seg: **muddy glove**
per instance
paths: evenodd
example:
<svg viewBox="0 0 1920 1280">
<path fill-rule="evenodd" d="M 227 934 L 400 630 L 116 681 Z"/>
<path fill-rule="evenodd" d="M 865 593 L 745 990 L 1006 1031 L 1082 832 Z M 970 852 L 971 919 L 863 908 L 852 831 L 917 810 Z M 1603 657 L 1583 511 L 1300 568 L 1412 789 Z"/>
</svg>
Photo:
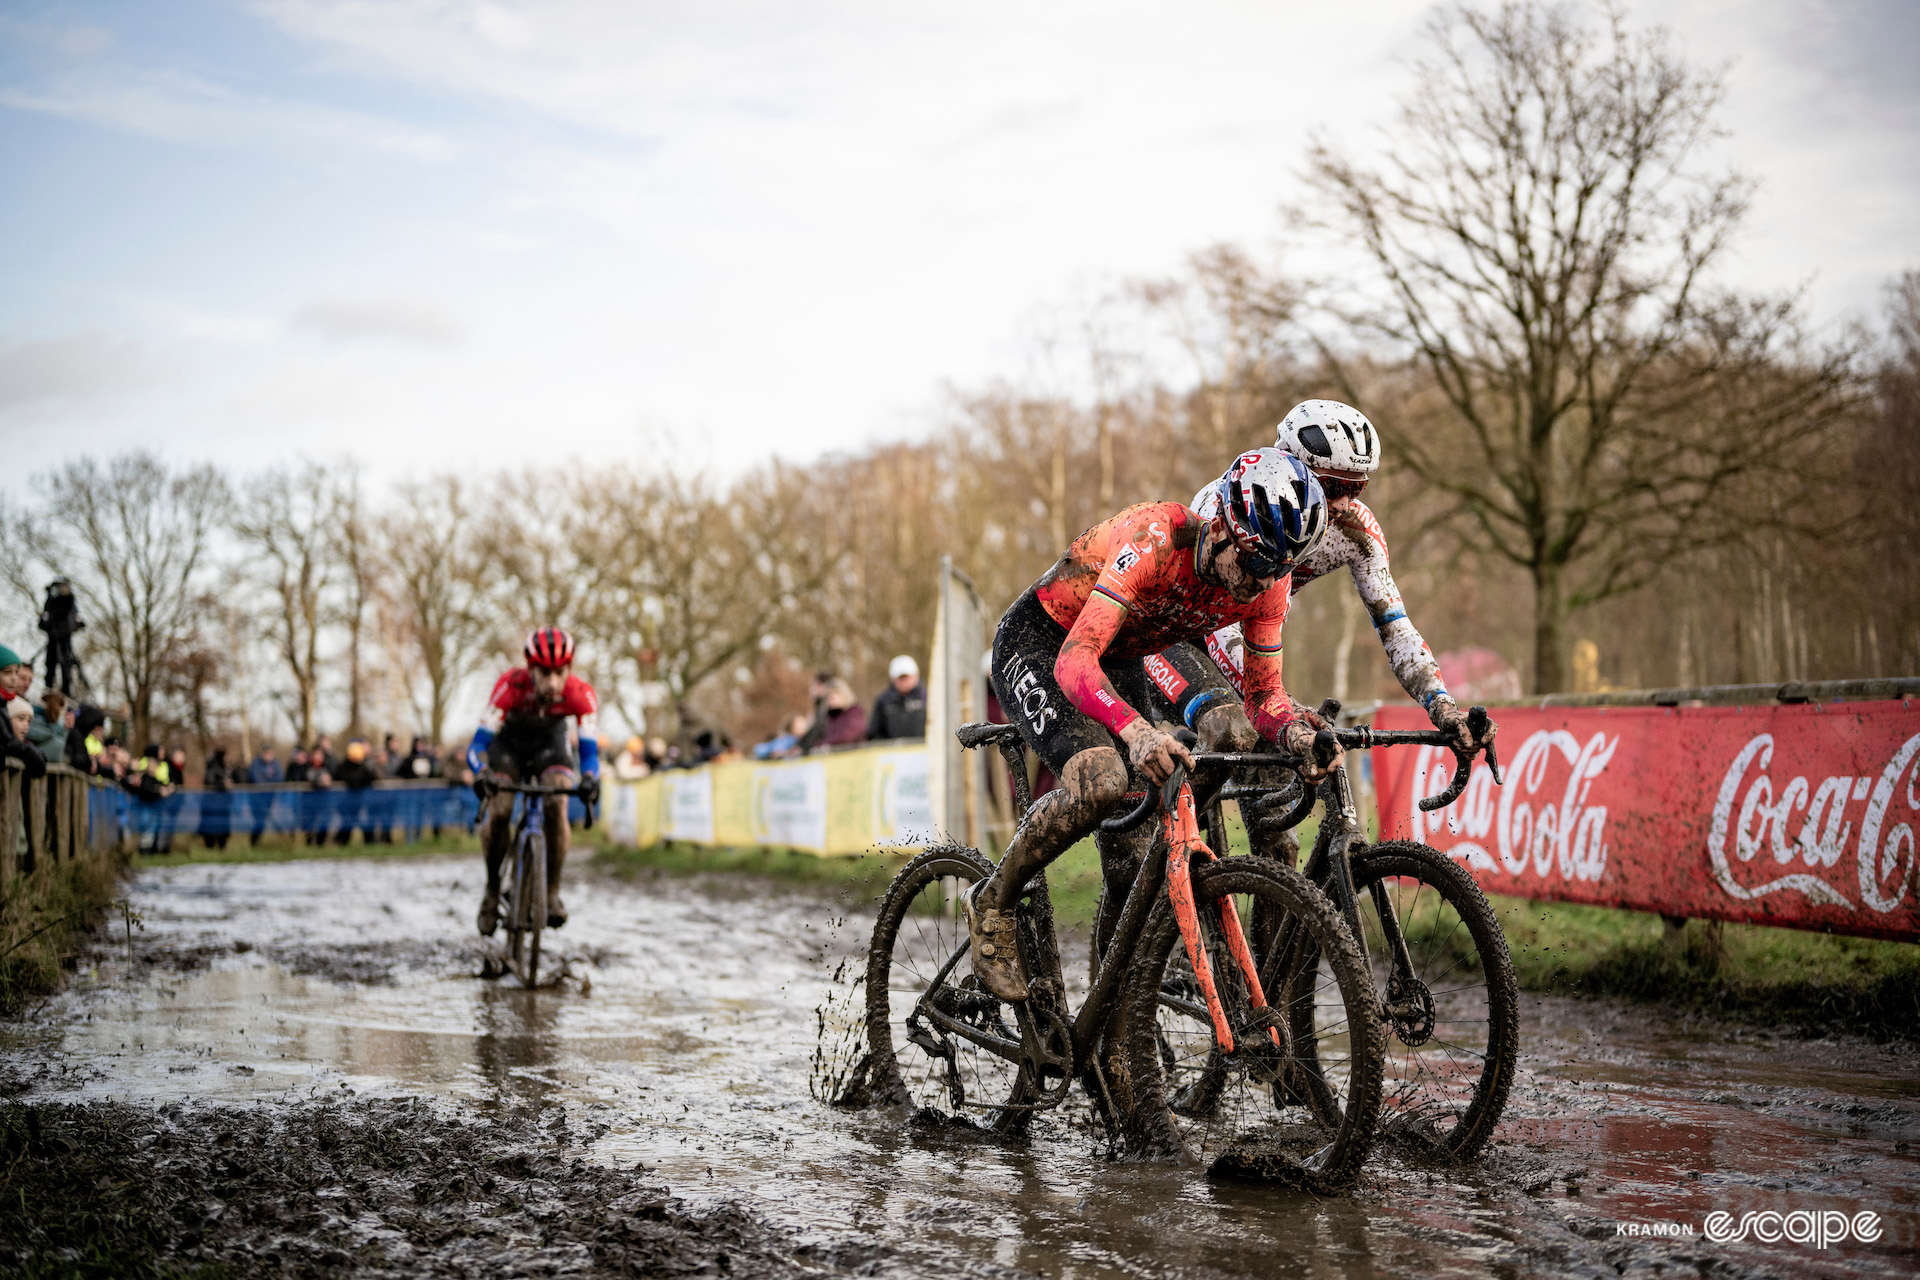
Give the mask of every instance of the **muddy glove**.
<svg viewBox="0 0 1920 1280">
<path fill-rule="evenodd" d="M 1444 695 L 1435 699 L 1429 710 L 1430 719 L 1436 728 L 1455 737 L 1455 750 L 1465 753 L 1471 753 L 1493 737 L 1496 728 L 1490 723 L 1484 738 L 1476 740 L 1469 727 L 1467 712 L 1461 709 L 1452 698 Z"/>
<path fill-rule="evenodd" d="M 1281 746 L 1290 753 L 1298 756 L 1305 762 L 1304 777 L 1308 783 L 1316 785 L 1327 778 L 1331 771 L 1342 763 L 1343 755 L 1337 745 L 1331 760 L 1322 765 L 1314 754 L 1315 737 L 1326 725 L 1320 717 L 1310 711 L 1288 723 L 1284 731 Z"/>
<path fill-rule="evenodd" d="M 1131 765 L 1156 785 L 1164 783 L 1172 774 L 1176 765 L 1183 765 L 1191 771 L 1194 762 L 1190 751 L 1171 735 L 1153 726 L 1144 719 L 1136 719 L 1123 730 L 1121 736 L 1127 746 Z"/>
</svg>

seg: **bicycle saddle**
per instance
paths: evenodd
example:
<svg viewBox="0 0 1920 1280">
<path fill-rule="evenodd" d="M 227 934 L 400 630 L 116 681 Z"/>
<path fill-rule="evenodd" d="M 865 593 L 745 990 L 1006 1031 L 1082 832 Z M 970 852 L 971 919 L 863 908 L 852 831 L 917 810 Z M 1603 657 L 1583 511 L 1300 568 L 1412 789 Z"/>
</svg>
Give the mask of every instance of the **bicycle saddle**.
<svg viewBox="0 0 1920 1280">
<path fill-rule="evenodd" d="M 1019 732 L 1016 726 L 1009 724 L 975 723 L 962 724 L 955 732 L 955 737 L 964 748 L 971 749 L 1018 740 Z"/>
</svg>

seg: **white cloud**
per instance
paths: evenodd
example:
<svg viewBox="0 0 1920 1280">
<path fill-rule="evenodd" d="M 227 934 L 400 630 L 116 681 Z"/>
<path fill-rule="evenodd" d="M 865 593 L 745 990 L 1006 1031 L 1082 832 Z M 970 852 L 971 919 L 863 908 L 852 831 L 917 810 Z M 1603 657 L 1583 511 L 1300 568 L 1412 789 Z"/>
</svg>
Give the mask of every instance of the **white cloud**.
<svg viewBox="0 0 1920 1280">
<path fill-rule="evenodd" d="M 453 346 L 465 339 L 466 329 L 435 305 L 421 300 L 398 297 L 319 298 L 301 307 L 291 318 L 292 328 L 336 342 L 395 340 L 427 346 Z"/>
<path fill-rule="evenodd" d="M 155 362 L 138 344 L 129 339 L 96 331 L 86 331 L 61 337 L 20 343 L 0 350 L 0 413 L 53 402 L 93 402 L 148 385 L 161 376 Z"/>
<path fill-rule="evenodd" d="M 0 88 L 0 105 L 85 121 L 112 129 L 181 144 L 224 147 L 290 143 L 363 148 L 430 160 L 444 159 L 452 153 L 451 144 L 439 134 L 369 115 L 319 104 L 243 94 L 184 71 L 93 65 L 68 73 L 39 88 L 16 85 Z"/>
</svg>

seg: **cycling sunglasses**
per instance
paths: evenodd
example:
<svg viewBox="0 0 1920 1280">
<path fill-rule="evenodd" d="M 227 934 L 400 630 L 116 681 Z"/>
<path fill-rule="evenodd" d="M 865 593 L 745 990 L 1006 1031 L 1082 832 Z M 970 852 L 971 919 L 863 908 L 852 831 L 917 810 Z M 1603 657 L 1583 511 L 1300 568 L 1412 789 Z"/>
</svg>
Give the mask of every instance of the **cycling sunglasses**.
<svg viewBox="0 0 1920 1280">
<path fill-rule="evenodd" d="M 1368 477 L 1364 475 L 1352 477 L 1315 470 L 1315 475 L 1327 499 L 1331 501 L 1357 497 L 1367 487 Z"/>
<path fill-rule="evenodd" d="M 1240 544 L 1237 548 L 1238 564 L 1242 570 L 1261 580 L 1274 580 L 1286 575 L 1292 568 L 1291 562 L 1282 562 L 1262 552 L 1250 549 Z"/>
</svg>

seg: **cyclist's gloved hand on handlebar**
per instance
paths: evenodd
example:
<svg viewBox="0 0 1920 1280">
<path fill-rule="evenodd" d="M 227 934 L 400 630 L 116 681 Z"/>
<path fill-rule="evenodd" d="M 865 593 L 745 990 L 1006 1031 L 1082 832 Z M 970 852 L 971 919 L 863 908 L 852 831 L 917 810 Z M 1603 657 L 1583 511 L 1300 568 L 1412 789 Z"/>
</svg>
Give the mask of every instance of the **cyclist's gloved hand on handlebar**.
<svg viewBox="0 0 1920 1280">
<path fill-rule="evenodd" d="M 1436 728 L 1455 737 L 1455 750 L 1470 754 L 1491 741 L 1498 729 L 1490 720 L 1484 734 L 1477 739 L 1469 726 L 1469 714 L 1457 705 L 1452 698 L 1443 696 L 1434 700 L 1429 710 L 1430 719 Z"/>
<path fill-rule="evenodd" d="M 1144 719 L 1136 719 L 1123 730 L 1121 736 L 1127 747 L 1130 763 L 1156 785 L 1164 783 L 1172 774 L 1176 765 L 1184 765 L 1190 770 L 1194 764 L 1191 752 L 1172 735 L 1154 726 Z"/>
<path fill-rule="evenodd" d="M 1316 736 L 1325 725 L 1324 721 L 1314 713 L 1308 712 L 1288 723 L 1284 731 L 1284 740 L 1280 745 L 1289 753 L 1300 757 L 1305 763 L 1304 775 L 1308 782 L 1316 784 L 1325 779 L 1343 761 L 1343 753 L 1337 746 L 1331 760 L 1322 765 L 1313 751 Z"/>
<path fill-rule="evenodd" d="M 596 805 L 600 795 L 600 780 L 595 774 L 586 774 L 581 777 L 577 787 L 577 794 L 584 804 L 590 807 Z"/>
</svg>

